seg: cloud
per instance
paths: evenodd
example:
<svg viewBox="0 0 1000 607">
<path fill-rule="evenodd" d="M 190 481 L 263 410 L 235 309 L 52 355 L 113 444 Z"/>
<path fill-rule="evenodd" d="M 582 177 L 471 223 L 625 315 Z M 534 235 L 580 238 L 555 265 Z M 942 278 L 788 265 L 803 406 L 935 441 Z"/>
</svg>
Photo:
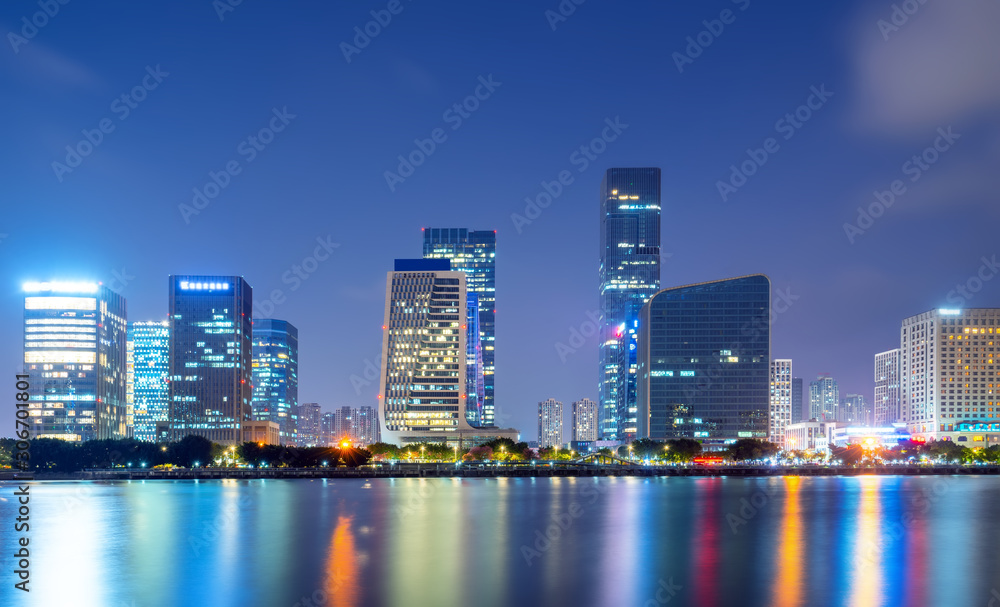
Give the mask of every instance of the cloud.
<svg viewBox="0 0 1000 607">
<path fill-rule="evenodd" d="M 852 49 L 856 97 L 855 116 L 857 125 L 867 130 L 890 135 L 919 135 L 944 124 L 960 124 L 984 118 L 995 120 L 1000 119 L 996 111 L 1000 103 L 1000 38 L 997 34 L 997 25 L 1000 21 L 1000 3 L 993 0 L 963 0 L 957 1 L 909 0 L 893 4 L 880 2 L 877 9 L 868 5 L 856 21 Z M 885 25 L 893 23 L 893 7 L 904 5 L 920 7 L 904 21 L 898 12 L 893 30 Z"/>
</svg>

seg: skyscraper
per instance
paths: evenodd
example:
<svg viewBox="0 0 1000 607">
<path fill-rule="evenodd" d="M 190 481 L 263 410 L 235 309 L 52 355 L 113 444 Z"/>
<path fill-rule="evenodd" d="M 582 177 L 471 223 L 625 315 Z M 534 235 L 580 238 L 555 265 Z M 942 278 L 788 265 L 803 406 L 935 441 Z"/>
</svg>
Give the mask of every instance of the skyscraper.
<svg viewBox="0 0 1000 607">
<path fill-rule="evenodd" d="M 372 407 L 368 406 L 364 406 L 351 409 L 351 436 L 353 441 L 357 444 L 363 446 L 370 445 L 380 440 L 379 433 L 379 429 L 376 410 Z"/>
<path fill-rule="evenodd" d="M 770 280 L 760 274 L 667 289 L 656 293 L 642 309 L 639 319 L 637 385 L 638 437 L 651 439 L 688 438 L 701 439 L 706 449 L 721 449 L 730 441 L 742 438 L 768 438 L 770 365 Z"/>
<path fill-rule="evenodd" d="M 29 376 L 29 404 L 30 434 L 32 438 L 55 438 L 73 441 L 116 438 L 124 438 L 128 435 L 126 386 L 127 374 L 127 351 L 126 302 L 122 296 L 97 283 L 77 282 L 33 282 L 24 284 L 24 373 Z"/>
<path fill-rule="evenodd" d="M 615 421 L 617 429 L 617 440 L 629 442 L 635 440 L 637 428 L 636 385 L 637 346 L 638 318 L 620 325 L 616 334 L 617 342 L 615 346 L 617 378 L 615 389 L 616 406 L 615 411 Z"/>
<path fill-rule="evenodd" d="M 776 359 L 771 362 L 770 391 L 769 441 L 784 449 L 786 427 L 792 423 L 793 397 L 792 359 Z"/>
<path fill-rule="evenodd" d="M 561 447 L 563 443 L 563 403 L 551 398 L 538 403 L 538 433 L 539 447 L 543 448 L 548 447 Z"/>
<path fill-rule="evenodd" d="M 933 310 L 905 319 L 901 328 L 901 420 L 913 436 L 929 441 L 946 439 L 970 447 L 1000 444 L 1000 400 L 997 387 L 1000 370 L 995 351 L 1000 331 L 1000 309 L 945 309 Z"/>
<path fill-rule="evenodd" d="M 572 403 L 573 425 L 572 441 L 576 442 L 591 442 L 599 440 L 598 427 L 598 407 L 597 403 L 587 398 L 584 398 L 580 400 Z"/>
<path fill-rule="evenodd" d="M 901 417 L 900 404 L 901 398 L 900 385 L 900 349 L 896 348 L 875 355 L 874 426 L 884 426 L 900 421 Z"/>
<path fill-rule="evenodd" d="M 467 291 L 475 294 L 479 309 L 478 328 L 481 348 L 483 382 L 483 400 L 474 407 L 482 413 L 474 423 L 485 426 L 495 425 L 494 385 L 495 363 L 495 274 L 496 232 L 487 230 L 469 230 L 465 228 L 424 228 L 423 233 L 423 258 L 428 259 L 448 259 L 452 270 L 465 272 L 467 276 Z"/>
<path fill-rule="evenodd" d="M 825 374 L 820 374 L 815 381 L 810 382 L 810 419 L 814 419 L 819 421 L 834 422 L 838 420 L 838 411 L 840 407 L 840 395 L 837 381 Z"/>
<path fill-rule="evenodd" d="M 792 383 L 792 423 L 799 423 L 803 421 L 806 416 L 803 404 L 803 378 L 793 378 Z"/>
<path fill-rule="evenodd" d="M 467 330 L 466 353 L 466 379 L 466 416 L 469 423 L 476 426 L 480 426 L 484 417 L 485 387 L 485 381 L 482 342 L 479 327 L 479 307 L 478 294 L 467 291 L 467 307 L 466 322 Z"/>
<path fill-rule="evenodd" d="M 630 379 L 626 373 L 619 373 L 623 358 L 619 333 L 623 325 L 627 329 L 633 326 L 641 308 L 660 287 L 660 168 L 613 168 L 606 171 L 600 188 L 600 257 L 599 274 L 602 323 L 599 339 L 599 395 L 601 436 L 607 440 L 619 437 L 619 411 L 627 412 L 634 407 L 635 394 L 629 392 Z M 619 390 L 625 392 L 619 401 Z"/>
<path fill-rule="evenodd" d="M 324 444 L 322 425 L 322 415 L 321 406 L 317 403 L 306 403 L 298 406 L 298 433 L 297 440 L 299 446 L 319 446 Z"/>
<path fill-rule="evenodd" d="M 840 408 L 838 421 L 854 426 L 862 426 L 871 425 L 871 419 L 868 417 L 871 412 L 870 406 L 865 396 L 857 394 L 846 394 L 843 399 L 842 407 Z"/>
<path fill-rule="evenodd" d="M 169 392 L 167 380 L 169 369 L 169 325 L 167 321 L 136 321 L 128 323 L 128 374 L 127 389 L 128 397 L 131 401 L 133 422 L 133 437 L 138 440 L 153 442 L 157 442 L 156 425 L 168 421 L 169 411 Z"/>
<path fill-rule="evenodd" d="M 252 421 L 252 288 L 239 276 L 175 276 L 169 276 L 169 306 L 170 356 L 169 367 L 170 437 L 175 440 L 194 434 L 222 444 L 237 444 L 242 442 L 242 424 Z"/>
<path fill-rule="evenodd" d="M 252 412 L 255 421 L 271 421 L 278 424 L 281 444 L 296 444 L 297 430 L 292 412 L 298 403 L 298 329 L 288 321 L 271 319 L 255 319 L 253 323 L 252 361 L 253 383 Z"/>
<path fill-rule="evenodd" d="M 383 441 L 398 444 L 427 441 L 444 442 L 451 444 L 483 442 L 488 431 L 493 436 L 502 435 L 502 431 L 478 430 L 469 424 L 466 412 L 467 382 L 467 313 L 466 272 L 451 270 L 449 259 L 396 259 L 393 272 L 387 274 L 379 396 L 379 423 Z"/>
</svg>

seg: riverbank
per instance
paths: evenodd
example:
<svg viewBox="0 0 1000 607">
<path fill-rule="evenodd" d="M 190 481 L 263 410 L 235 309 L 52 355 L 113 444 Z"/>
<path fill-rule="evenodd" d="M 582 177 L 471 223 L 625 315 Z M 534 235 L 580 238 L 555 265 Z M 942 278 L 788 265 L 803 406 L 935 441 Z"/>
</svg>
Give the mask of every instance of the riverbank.
<svg viewBox="0 0 1000 607">
<path fill-rule="evenodd" d="M 164 470 L 160 469 L 110 469 L 90 470 L 74 473 L 36 473 L 33 480 L 77 480 L 94 481 L 117 480 L 201 480 L 246 479 L 441 478 L 566 477 L 713 477 L 838 476 L 878 475 L 895 476 L 990 475 L 1000 475 L 1000 466 L 959 466 L 955 465 L 854 467 L 838 466 L 775 467 L 767 466 L 652 466 L 548 464 L 531 466 L 510 466 L 434 464 L 389 464 L 354 468 L 208 468 Z M 30 480 L 30 475 L 6 471 L 0 473 L 0 481 Z"/>
</svg>

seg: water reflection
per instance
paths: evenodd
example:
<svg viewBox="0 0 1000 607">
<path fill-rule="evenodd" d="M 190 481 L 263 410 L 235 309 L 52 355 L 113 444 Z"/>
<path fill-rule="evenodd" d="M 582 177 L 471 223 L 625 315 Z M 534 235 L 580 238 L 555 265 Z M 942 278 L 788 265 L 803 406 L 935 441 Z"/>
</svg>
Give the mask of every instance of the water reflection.
<svg viewBox="0 0 1000 607">
<path fill-rule="evenodd" d="M 356 607 L 359 603 L 359 593 L 358 580 L 360 579 L 358 562 L 360 555 L 355 545 L 355 540 L 351 525 L 354 518 L 340 515 L 334 530 L 326 567 L 327 572 L 326 589 L 330 604 L 334 607 Z"/>
<path fill-rule="evenodd" d="M 879 485 L 882 477 L 872 476 L 864 476 L 856 479 L 862 488 L 858 500 L 858 513 L 852 558 L 853 564 L 852 574 L 849 580 L 850 588 L 850 600 L 846 603 L 854 607 L 874 607 L 882 604 L 881 585 L 882 560 L 883 555 L 878 543 L 882 532 L 880 521 Z"/>
<path fill-rule="evenodd" d="M 772 579 L 772 604 L 778 607 L 797 607 L 803 604 L 803 590 L 804 538 L 802 532 L 802 525 L 799 493 L 801 481 L 799 477 L 784 477 L 785 498 L 776 554 L 774 572 Z"/>
</svg>

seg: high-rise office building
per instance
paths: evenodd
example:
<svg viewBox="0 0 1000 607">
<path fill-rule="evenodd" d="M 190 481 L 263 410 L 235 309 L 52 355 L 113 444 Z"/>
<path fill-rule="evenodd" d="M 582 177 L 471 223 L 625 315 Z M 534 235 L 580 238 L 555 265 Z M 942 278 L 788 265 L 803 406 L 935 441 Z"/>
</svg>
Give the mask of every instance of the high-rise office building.
<svg viewBox="0 0 1000 607">
<path fill-rule="evenodd" d="M 793 403 L 793 392 L 792 359 L 776 359 L 771 362 L 770 382 L 769 441 L 785 449 L 785 429 L 792 423 Z"/>
<path fill-rule="evenodd" d="M 466 373 L 467 377 L 466 386 L 466 416 L 469 423 L 476 426 L 483 426 L 485 395 L 485 381 L 482 342 L 479 326 L 479 307 L 478 294 L 471 292 L 467 292 L 467 306 L 466 323 L 467 329 L 466 352 Z"/>
<path fill-rule="evenodd" d="M 901 417 L 900 403 L 901 399 L 900 362 L 901 349 L 896 348 L 875 355 L 875 364 L 874 377 L 875 381 L 874 396 L 874 425 L 878 427 L 886 426 L 900 421 Z"/>
<path fill-rule="evenodd" d="M 253 323 L 252 358 L 253 383 L 252 411 L 254 420 L 274 422 L 278 424 L 281 444 L 297 444 L 297 426 L 292 413 L 298 402 L 298 329 L 288 321 L 272 319 L 255 319 Z"/>
<path fill-rule="evenodd" d="M 538 433 L 539 447 L 543 448 L 548 447 L 561 447 L 563 443 L 563 403 L 551 398 L 538 403 Z"/>
<path fill-rule="evenodd" d="M 32 438 L 55 438 L 72 441 L 128 437 L 126 388 L 127 374 L 127 349 L 126 302 L 122 296 L 97 283 L 52 281 L 24 283 L 24 370 L 30 384 L 28 407 L 30 434 Z"/>
<path fill-rule="evenodd" d="M 803 407 L 804 400 L 803 397 L 803 378 L 793 378 L 792 383 L 792 423 L 800 423 L 807 417 Z"/>
<path fill-rule="evenodd" d="M 467 293 L 475 293 L 479 309 L 478 325 L 482 362 L 482 372 L 484 381 L 482 401 L 475 406 L 479 419 L 472 422 L 484 426 L 493 426 L 495 422 L 494 388 L 495 384 L 495 276 L 496 232 L 489 230 L 471 230 L 464 228 L 424 228 L 423 233 L 423 258 L 428 259 L 450 259 L 450 270 L 466 272 Z"/>
<path fill-rule="evenodd" d="M 814 419 L 819 421 L 834 422 L 838 421 L 838 413 L 840 406 L 840 395 L 837 381 L 826 374 L 820 374 L 815 381 L 810 382 L 810 419 Z"/>
<path fill-rule="evenodd" d="M 300 446 L 320 446 L 325 445 L 322 427 L 322 415 L 321 406 L 317 403 L 305 403 L 298 406 L 297 443 Z"/>
<path fill-rule="evenodd" d="M 379 430 L 376 410 L 370 406 L 364 406 L 356 408 L 352 408 L 351 415 L 351 437 L 353 442 L 364 447 L 380 441 Z"/>
<path fill-rule="evenodd" d="M 843 401 L 839 411 L 839 418 L 837 421 L 853 426 L 870 426 L 872 420 L 870 419 L 871 407 L 864 395 L 854 394 L 848 394 L 843 397 Z"/>
<path fill-rule="evenodd" d="M 252 289 L 241 276 L 186 276 L 174 275 L 169 277 L 169 313 L 168 318 L 170 335 L 169 388 L 169 433 L 172 440 L 178 440 L 187 435 L 197 435 L 222 444 L 237 444 L 243 442 L 242 424 L 252 421 Z"/>
<path fill-rule="evenodd" d="M 616 334 L 617 342 L 614 351 L 617 357 L 616 368 L 618 376 L 615 391 L 616 406 L 615 411 L 615 423 L 617 430 L 616 436 L 619 441 L 630 442 L 636 439 L 637 422 L 636 391 L 637 347 L 638 322 L 637 318 L 620 325 Z"/>
<path fill-rule="evenodd" d="M 466 446 L 497 436 L 516 436 L 517 432 L 473 427 L 469 424 L 466 411 L 467 385 L 467 311 L 466 272 L 450 269 L 449 259 L 396 259 L 393 272 L 387 274 L 386 296 L 380 377 L 379 421 L 382 440 L 397 444 L 430 441 Z"/>
<path fill-rule="evenodd" d="M 573 423 L 572 440 L 575 442 L 591 442 L 599 440 L 598 413 L 598 406 L 596 402 L 588 398 L 584 398 L 579 401 L 573 402 L 572 407 Z"/>
<path fill-rule="evenodd" d="M 128 358 L 127 397 L 132 409 L 132 436 L 138 440 L 153 442 L 158 440 L 156 425 L 168 422 L 169 410 L 169 392 L 167 380 L 169 372 L 169 325 L 167 321 L 135 321 L 128 323 L 127 354 Z"/>
<path fill-rule="evenodd" d="M 972 447 L 993 445 L 1000 442 L 1000 402 L 998 386 L 1000 367 L 996 355 L 997 340 L 1000 336 L 1000 309 L 943 309 L 933 310 L 905 319 L 901 328 L 901 420 L 913 436 L 925 440 L 951 440 L 960 445 Z"/>
<path fill-rule="evenodd" d="M 619 411 L 627 412 L 634 407 L 635 395 L 628 387 L 635 380 L 619 370 L 626 358 L 621 351 L 620 329 L 633 327 L 641 308 L 660 287 L 660 168 L 613 168 L 606 171 L 600 188 L 600 256 L 599 275 L 602 324 L 599 336 L 599 410 L 602 439 L 619 438 Z M 625 392 L 619 401 L 619 390 Z"/>
<path fill-rule="evenodd" d="M 656 293 L 642 309 L 639 319 L 637 387 L 638 437 L 658 440 L 687 437 L 701 440 L 706 449 L 722 449 L 730 441 L 742 438 L 766 439 L 768 435 L 770 364 L 770 280 L 760 274 L 667 289 Z"/>
</svg>

